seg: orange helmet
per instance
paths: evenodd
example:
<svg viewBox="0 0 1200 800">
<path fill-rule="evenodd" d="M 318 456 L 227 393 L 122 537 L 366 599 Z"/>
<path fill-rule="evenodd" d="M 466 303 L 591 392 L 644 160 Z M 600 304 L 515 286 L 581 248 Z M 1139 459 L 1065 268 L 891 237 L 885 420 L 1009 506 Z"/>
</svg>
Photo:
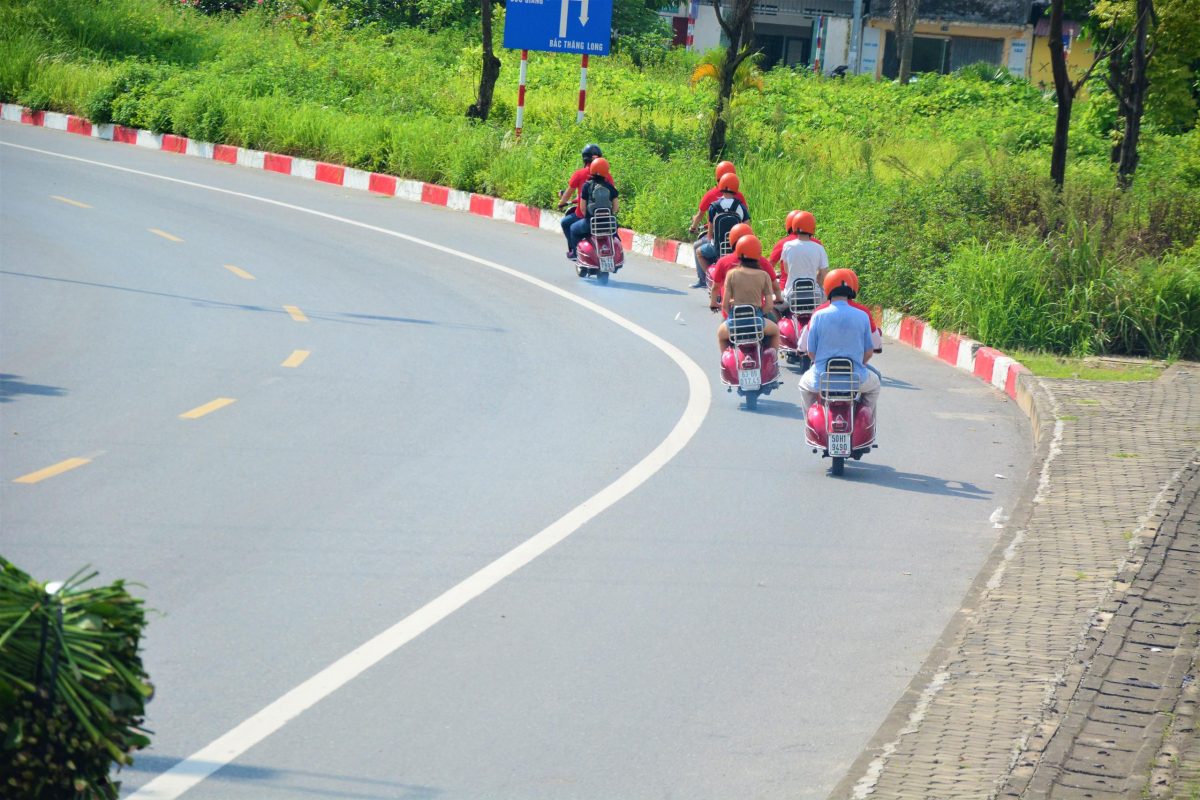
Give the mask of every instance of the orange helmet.
<svg viewBox="0 0 1200 800">
<path fill-rule="evenodd" d="M 788 213 L 785 219 L 785 233 L 791 234 L 793 231 L 795 216 L 800 212 L 797 210 L 793 210 Z"/>
<path fill-rule="evenodd" d="M 740 182 L 736 174 L 731 172 L 722 176 L 718 181 L 717 188 L 722 191 L 736 192 L 739 190 Z"/>
<path fill-rule="evenodd" d="M 722 161 L 716 165 L 715 172 L 715 178 L 718 180 L 726 174 L 730 174 L 735 172 L 735 165 L 729 161 Z"/>
<path fill-rule="evenodd" d="M 810 235 L 815 235 L 815 218 L 809 211 L 796 211 L 793 220 L 793 227 L 797 233 L 806 233 Z"/>
<path fill-rule="evenodd" d="M 743 236 L 737 241 L 734 252 L 739 259 L 755 260 L 762 258 L 762 245 L 760 240 L 755 236 L 751 234 Z"/>
<path fill-rule="evenodd" d="M 850 289 L 851 293 L 850 298 L 856 297 L 859 289 L 859 278 L 853 270 L 846 268 L 833 269 L 827 274 L 823 284 L 823 288 L 826 296 L 829 297 L 834 290 L 845 287 Z"/>
<path fill-rule="evenodd" d="M 592 160 L 589 165 L 590 174 L 594 175 L 598 174 L 606 178 L 611 178 L 610 166 L 608 160 L 602 157 L 599 157 Z"/>
<path fill-rule="evenodd" d="M 728 233 L 728 241 L 731 246 L 736 246 L 737 242 L 744 236 L 753 234 L 751 226 L 747 223 L 738 223 L 731 227 Z"/>
</svg>

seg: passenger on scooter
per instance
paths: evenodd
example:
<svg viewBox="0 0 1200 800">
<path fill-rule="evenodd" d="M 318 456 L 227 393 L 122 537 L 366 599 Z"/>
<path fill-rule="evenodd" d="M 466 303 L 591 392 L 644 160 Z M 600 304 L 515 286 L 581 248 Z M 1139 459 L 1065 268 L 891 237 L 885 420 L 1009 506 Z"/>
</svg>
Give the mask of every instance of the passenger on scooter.
<svg viewBox="0 0 1200 800">
<path fill-rule="evenodd" d="M 751 234 L 740 237 L 735 248 L 735 253 L 739 260 L 737 265 L 726 275 L 720 309 L 727 318 L 734 305 L 752 305 L 763 322 L 763 328 L 768 348 L 778 349 L 780 343 L 778 326 L 766 315 L 772 308 L 774 297 L 774 285 L 771 279 L 758 263 L 762 256 L 762 246 L 760 240 Z M 719 349 L 722 354 L 730 344 L 729 321 L 721 323 L 718 332 Z"/>
<path fill-rule="evenodd" d="M 587 144 L 582 150 L 583 167 L 574 171 L 569 179 L 568 187 L 561 192 L 558 208 L 562 209 L 566 208 L 566 212 L 561 222 L 561 227 L 564 235 L 570 243 L 570 227 L 584 215 L 578 209 L 578 199 L 579 191 L 588 179 L 590 175 L 589 166 L 594 159 L 602 156 L 601 148 L 595 144 Z M 568 252 L 568 258 L 574 258 L 574 253 Z"/>
<path fill-rule="evenodd" d="M 736 252 L 731 252 L 717 260 L 713 270 L 712 285 L 710 291 L 710 308 L 714 309 L 720 306 L 724 283 L 729 271 L 735 267 L 739 260 Z M 728 240 L 731 248 L 735 248 L 738 241 L 744 236 L 754 234 L 749 223 L 739 223 L 731 228 L 728 234 Z M 775 279 L 775 273 L 765 259 L 759 258 L 756 265 L 771 277 L 776 298 L 782 298 L 778 284 Z"/>
<path fill-rule="evenodd" d="M 857 294 L 858 280 L 853 270 L 839 269 L 826 276 L 824 290 L 830 301 L 828 306 L 814 313 L 808 327 L 807 351 L 813 365 L 801 378 L 800 385 L 806 409 L 818 399 L 820 384 L 830 358 L 846 358 L 852 361 L 859 391 L 866 405 L 875 407 L 881 386 L 880 377 L 866 366 L 874 351 L 869 314 L 849 305 L 849 299 Z"/>
<path fill-rule="evenodd" d="M 796 216 L 803 213 L 799 210 L 793 210 L 785 217 L 785 236 L 775 244 L 768 258 L 769 263 L 780 273 L 780 285 L 786 287 L 788 283 L 788 276 L 786 263 L 782 261 L 782 252 L 787 243 L 797 240 L 794 221 Z M 821 244 L 820 239 L 813 235 L 811 241 Z"/>
<path fill-rule="evenodd" d="M 618 191 L 612 183 L 609 162 L 601 157 L 593 160 L 589 166 L 590 174 L 589 180 L 581 187 L 579 207 L 582 217 L 571 226 L 568 241 L 570 247 L 568 257 L 575 258 L 577 244 L 590 233 L 591 220 L 597 210 L 606 209 L 616 216 L 618 209 Z"/>
<path fill-rule="evenodd" d="M 739 193 L 740 181 L 736 174 L 726 174 L 718 181 L 720 196 L 710 204 L 707 214 L 707 242 L 698 249 L 699 263 L 703 263 L 705 274 L 709 265 L 713 264 L 719 257 L 717 242 L 723 233 L 716 228 L 715 221 L 719 217 L 723 218 L 730 216 L 740 222 L 750 222 L 750 211 Z"/>
<path fill-rule="evenodd" d="M 881 329 L 872 312 L 868 307 L 860 303 L 856 299 L 859 282 L 855 273 L 847 269 L 836 269 L 829 272 L 829 277 L 836 278 L 844 273 L 848 273 L 855 276 L 853 283 L 854 287 L 853 293 L 849 295 L 848 304 L 866 313 L 871 321 L 874 352 L 878 354 L 882 352 L 882 334 Z M 806 327 L 801 333 L 799 344 L 802 349 L 806 349 L 806 345 L 808 328 Z M 815 310 L 819 310 L 828 307 L 830 303 L 826 301 Z M 874 369 L 869 364 L 867 369 Z"/>
<path fill-rule="evenodd" d="M 789 294 L 791 282 L 799 278 L 808 278 L 814 280 L 816 286 L 823 286 L 829 267 L 828 257 L 823 245 L 813 240 L 815 229 L 815 219 L 811 213 L 806 211 L 795 212 L 792 224 L 796 239 L 785 243 L 781 251 L 781 256 L 787 278 L 784 288 L 785 294 Z"/>
<path fill-rule="evenodd" d="M 708 212 L 713 202 L 720 198 L 721 194 L 719 186 L 715 186 L 704 194 L 700 201 L 698 210 L 689 227 L 690 232 L 694 233 L 700 229 L 707 218 Z M 690 288 L 704 288 L 707 284 L 706 272 L 711 260 L 702 263 L 700 256 L 700 249 L 710 242 L 707 230 L 694 242 L 695 261 L 697 273 L 697 282 Z M 735 168 L 732 162 L 722 161 L 716 166 L 715 177 L 718 184 L 722 177 L 728 174 L 735 174 Z M 746 200 L 739 191 L 736 195 L 744 204 Z"/>
</svg>

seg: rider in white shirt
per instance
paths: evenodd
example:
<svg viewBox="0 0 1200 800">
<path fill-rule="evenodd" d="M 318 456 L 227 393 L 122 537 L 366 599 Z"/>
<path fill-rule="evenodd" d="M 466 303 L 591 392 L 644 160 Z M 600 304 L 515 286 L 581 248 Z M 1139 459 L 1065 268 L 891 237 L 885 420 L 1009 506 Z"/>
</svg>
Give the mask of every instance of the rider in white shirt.
<svg viewBox="0 0 1200 800">
<path fill-rule="evenodd" d="M 785 296 L 790 294 L 790 286 L 798 278 L 808 278 L 814 281 L 814 285 L 821 288 L 829 268 L 829 260 L 824 247 L 811 239 L 815 233 L 815 219 L 812 214 L 806 211 L 801 211 L 795 216 L 794 228 L 796 239 L 785 244 L 782 249 L 781 260 L 786 263 L 787 281 L 788 286 L 784 287 Z"/>
</svg>

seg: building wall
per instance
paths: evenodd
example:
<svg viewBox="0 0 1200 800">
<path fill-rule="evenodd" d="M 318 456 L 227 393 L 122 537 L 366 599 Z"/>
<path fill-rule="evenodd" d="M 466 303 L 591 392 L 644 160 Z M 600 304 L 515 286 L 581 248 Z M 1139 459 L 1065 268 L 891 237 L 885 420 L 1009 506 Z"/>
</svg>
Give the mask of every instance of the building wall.
<svg viewBox="0 0 1200 800">
<path fill-rule="evenodd" d="M 1029 78 L 1032 83 L 1052 89 L 1054 84 L 1047 36 L 1034 36 Z M 1073 40 L 1067 60 L 1068 73 L 1074 81 L 1083 76 L 1092 63 L 1094 56 L 1090 42 L 1084 38 Z M 1081 89 L 1081 96 L 1086 90 Z"/>
<path fill-rule="evenodd" d="M 823 44 L 822 65 L 822 73 L 828 74 L 838 67 L 849 64 L 849 45 L 852 20 L 838 17 L 826 17 L 826 31 Z"/>
<path fill-rule="evenodd" d="M 1016 74 L 1029 74 L 1029 56 L 1031 52 L 1029 26 L 989 25 L 949 22 L 934 22 L 918 21 L 914 31 L 915 36 L 942 38 L 966 37 L 971 38 L 998 39 L 1003 41 L 1003 48 L 999 63 L 1006 66 Z M 877 30 L 879 38 L 879 51 L 875 74 L 877 78 L 882 77 L 884 54 L 883 49 L 887 31 L 894 30 L 889 20 L 872 19 L 867 22 L 867 28 Z M 1014 52 L 1013 41 L 1019 42 Z M 1024 65 L 1020 70 L 1013 65 Z"/>
<path fill-rule="evenodd" d="M 694 50 L 702 53 L 708 50 L 722 46 L 722 31 L 716 17 L 716 13 L 711 5 L 702 3 L 698 11 L 694 31 Z"/>
</svg>

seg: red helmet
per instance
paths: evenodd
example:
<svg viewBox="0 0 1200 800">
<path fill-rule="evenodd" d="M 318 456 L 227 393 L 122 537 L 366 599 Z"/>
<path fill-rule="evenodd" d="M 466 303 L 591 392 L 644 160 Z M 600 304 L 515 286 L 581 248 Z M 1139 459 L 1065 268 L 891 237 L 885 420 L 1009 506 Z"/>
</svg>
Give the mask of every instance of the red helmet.
<svg viewBox="0 0 1200 800">
<path fill-rule="evenodd" d="M 859 289 L 859 280 L 856 274 L 853 270 L 846 268 L 833 269 L 827 274 L 823 284 L 823 288 L 826 296 L 829 297 L 835 289 L 846 287 L 852 292 L 851 298 L 856 297 Z"/>
<path fill-rule="evenodd" d="M 815 218 L 809 211 L 797 211 L 793 220 L 793 226 L 796 233 L 806 233 L 810 235 L 815 235 Z"/>
<path fill-rule="evenodd" d="M 718 181 L 717 188 L 721 191 L 737 192 L 739 190 L 740 182 L 736 174 L 731 172 L 722 176 Z"/>
<path fill-rule="evenodd" d="M 733 173 L 736 171 L 733 163 L 729 161 L 722 161 L 716 165 L 715 172 L 715 177 L 718 181 L 724 175 Z"/>
<path fill-rule="evenodd" d="M 762 245 L 760 240 L 752 234 L 741 237 L 735 246 L 734 252 L 739 259 L 756 260 L 762 258 Z"/>
<path fill-rule="evenodd" d="M 729 244 L 736 247 L 737 242 L 744 236 L 753 235 L 752 227 L 747 223 L 737 223 L 731 227 L 727 235 Z"/>
<path fill-rule="evenodd" d="M 797 210 L 793 210 L 788 213 L 785 219 L 785 233 L 790 234 L 793 232 L 795 216 L 800 212 Z"/>
<path fill-rule="evenodd" d="M 598 174 L 606 178 L 611 178 L 610 166 L 608 160 L 602 157 L 597 157 L 591 161 L 588 167 L 590 174 L 594 175 Z"/>
</svg>

